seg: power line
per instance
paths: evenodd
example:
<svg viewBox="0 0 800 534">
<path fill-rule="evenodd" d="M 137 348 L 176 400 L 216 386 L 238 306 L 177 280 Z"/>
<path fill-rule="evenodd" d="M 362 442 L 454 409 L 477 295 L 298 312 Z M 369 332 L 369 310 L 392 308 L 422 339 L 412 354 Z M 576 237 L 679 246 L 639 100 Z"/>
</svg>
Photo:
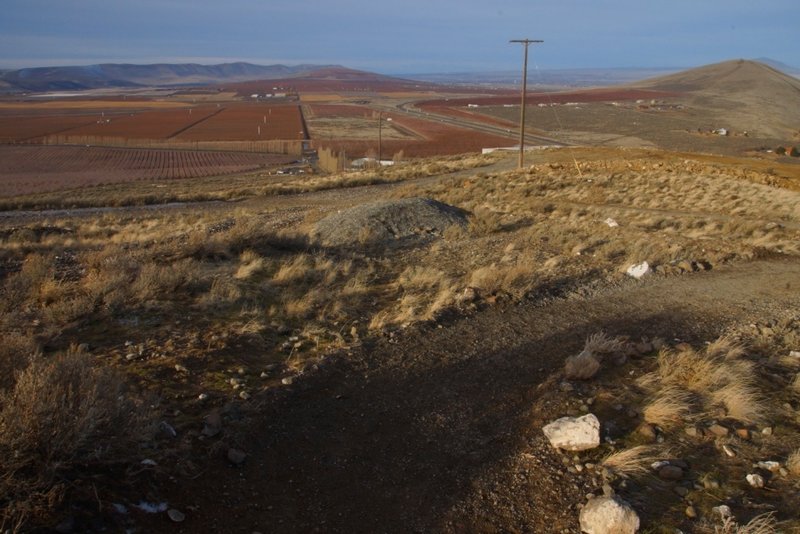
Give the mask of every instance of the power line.
<svg viewBox="0 0 800 534">
<path fill-rule="evenodd" d="M 520 43 L 524 45 L 523 77 L 521 101 L 520 135 L 519 148 L 519 160 L 518 167 L 521 168 L 524 166 L 524 147 L 525 125 L 526 100 L 527 84 L 528 47 L 532 43 L 543 43 L 543 40 L 519 39 L 514 40 L 510 40 L 509 43 Z"/>
</svg>

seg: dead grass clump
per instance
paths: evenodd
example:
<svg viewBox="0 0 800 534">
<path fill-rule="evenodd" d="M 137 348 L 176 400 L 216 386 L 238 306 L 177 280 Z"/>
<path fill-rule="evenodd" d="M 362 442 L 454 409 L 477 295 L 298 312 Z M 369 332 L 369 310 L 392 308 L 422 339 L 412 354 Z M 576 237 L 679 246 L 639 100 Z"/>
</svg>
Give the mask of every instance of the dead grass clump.
<svg viewBox="0 0 800 534">
<path fill-rule="evenodd" d="M 722 409 L 725 416 L 749 423 L 762 422 L 767 414 L 766 402 L 759 393 L 755 384 L 757 374 L 754 363 L 743 358 L 745 351 L 743 345 L 728 337 L 723 337 L 708 345 L 704 351 L 698 351 L 688 348 L 676 352 L 665 348 L 659 353 L 657 371 L 644 376 L 638 382 L 640 386 L 654 393 L 653 401 L 648 407 L 652 422 L 663 418 L 665 423 L 676 418 L 689 415 L 687 402 L 693 394 L 696 402 L 694 407 L 716 417 Z"/>
<path fill-rule="evenodd" d="M 72 351 L 53 358 L 36 357 L 25 370 L 18 374 L 15 386 L 0 395 L 0 492 L 4 497 L 3 523 L 18 523 L 31 515 L 46 515 L 59 505 L 71 478 L 86 477 L 88 470 L 129 458 L 136 445 L 152 435 L 152 417 L 127 392 L 123 380 L 110 369 L 95 367 L 87 355 Z"/>
<path fill-rule="evenodd" d="M 793 451 L 789 456 L 786 462 L 786 468 L 792 475 L 796 477 L 800 477 L 800 448 Z"/>
<path fill-rule="evenodd" d="M 692 395 L 688 392 L 676 386 L 670 386 L 659 391 L 645 407 L 643 411 L 643 415 L 646 422 L 656 425 L 666 430 L 673 428 L 685 421 L 692 411 Z"/>
<path fill-rule="evenodd" d="M 299 254 L 287 262 L 282 264 L 278 270 L 274 275 L 272 279 L 276 284 L 283 285 L 287 285 L 310 281 L 315 272 L 314 263 L 313 259 L 310 255 L 304 254 Z"/>
<path fill-rule="evenodd" d="M 245 280 L 250 278 L 266 270 L 267 266 L 267 261 L 256 252 L 248 249 L 240 255 L 240 264 L 234 276 L 236 279 Z"/>
<path fill-rule="evenodd" d="M 778 532 L 777 527 L 777 523 L 772 512 L 760 515 L 754 518 L 745 525 L 741 526 L 731 517 L 725 519 L 722 526 L 715 528 L 715 534 L 774 534 Z"/>
<path fill-rule="evenodd" d="M 753 387 L 742 381 L 734 381 L 711 393 L 711 402 L 723 406 L 726 411 L 726 415 L 740 421 L 751 423 L 755 423 L 763 421 L 766 416 L 766 405 L 763 399 Z"/>
<path fill-rule="evenodd" d="M 609 337 L 603 332 L 598 332 L 589 336 L 586 341 L 584 346 L 584 350 L 594 353 L 605 354 L 609 354 L 621 351 L 625 348 L 625 342 L 622 338 L 616 337 Z"/>
<path fill-rule="evenodd" d="M 616 474 L 623 477 L 635 477 L 647 475 L 651 472 L 651 465 L 664 457 L 658 447 L 650 445 L 641 445 L 611 454 L 601 461 L 602 466 L 612 471 Z"/>
</svg>

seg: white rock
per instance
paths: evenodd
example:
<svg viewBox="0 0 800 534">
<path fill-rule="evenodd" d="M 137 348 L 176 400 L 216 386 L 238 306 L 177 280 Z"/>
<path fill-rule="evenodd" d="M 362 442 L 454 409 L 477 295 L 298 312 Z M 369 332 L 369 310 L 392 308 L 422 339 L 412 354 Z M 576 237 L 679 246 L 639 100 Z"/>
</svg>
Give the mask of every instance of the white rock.
<svg viewBox="0 0 800 534">
<path fill-rule="evenodd" d="M 607 225 L 612 228 L 618 227 L 619 225 L 614 219 L 609 217 L 604 221 L 606 225 Z"/>
<path fill-rule="evenodd" d="M 754 488 L 763 488 L 765 484 L 764 478 L 758 474 L 748 474 L 746 477 L 747 482 Z"/>
<path fill-rule="evenodd" d="M 206 393 L 200 393 L 198 396 L 198 400 L 203 401 L 208 399 L 209 397 L 210 396 Z"/>
<path fill-rule="evenodd" d="M 543 431 L 553 447 L 571 451 L 578 451 L 596 448 L 600 445 L 600 423 L 596 416 L 591 413 L 578 418 L 567 417 L 561 418 L 543 427 Z"/>
<path fill-rule="evenodd" d="M 722 520 L 725 520 L 733 517 L 732 512 L 729 506 L 725 505 L 721 505 L 712 508 L 712 514 L 719 515 Z"/>
<path fill-rule="evenodd" d="M 780 463 L 775 461 L 760 461 L 756 464 L 758 468 L 764 469 L 774 473 L 780 471 Z"/>
<path fill-rule="evenodd" d="M 795 358 L 800 359 L 800 351 L 790 351 L 789 356 Z"/>
<path fill-rule="evenodd" d="M 186 516 L 185 515 L 185 514 L 176 509 L 170 509 L 167 513 L 169 518 L 174 522 L 178 523 L 184 521 Z"/>
<path fill-rule="evenodd" d="M 589 534 L 633 534 L 639 530 L 640 520 L 636 512 L 625 502 L 616 497 L 596 497 L 588 501 L 581 511 L 580 516 L 580 525 L 582 532 Z"/>
<path fill-rule="evenodd" d="M 632 265 L 627 269 L 626 273 L 633 278 L 640 279 L 644 276 L 650 272 L 650 268 L 649 263 L 646 261 L 639 264 Z"/>
<path fill-rule="evenodd" d="M 141 465 L 153 467 L 158 465 L 157 464 L 154 460 L 150 459 L 142 459 L 140 463 Z"/>
</svg>

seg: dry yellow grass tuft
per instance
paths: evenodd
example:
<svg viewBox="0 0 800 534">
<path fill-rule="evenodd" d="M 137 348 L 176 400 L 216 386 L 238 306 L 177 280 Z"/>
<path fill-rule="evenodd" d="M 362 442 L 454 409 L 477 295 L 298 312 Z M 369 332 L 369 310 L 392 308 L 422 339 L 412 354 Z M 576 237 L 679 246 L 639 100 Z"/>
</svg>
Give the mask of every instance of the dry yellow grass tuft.
<svg viewBox="0 0 800 534">
<path fill-rule="evenodd" d="M 651 465 L 655 462 L 669 455 L 658 447 L 649 445 L 640 445 L 611 454 L 602 460 L 601 465 L 611 470 L 617 475 L 625 477 L 633 477 L 644 476 L 650 474 L 652 469 Z"/>
<path fill-rule="evenodd" d="M 789 456 L 786 463 L 786 468 L 792 475 L 796 477 L 800 477 L 800 448 L 793 451 Z"/>
<path fill-rule="evenodd" d="M 658 426 L 666 430 L 674 428 L 687 420 L 692 412 L 692 394 L 689 392 L 677 386 L 669 386 L 659 390 L 652 399 L 648 402 L 643 411 L 644 418 L 647 422 Z"/>
</svg>

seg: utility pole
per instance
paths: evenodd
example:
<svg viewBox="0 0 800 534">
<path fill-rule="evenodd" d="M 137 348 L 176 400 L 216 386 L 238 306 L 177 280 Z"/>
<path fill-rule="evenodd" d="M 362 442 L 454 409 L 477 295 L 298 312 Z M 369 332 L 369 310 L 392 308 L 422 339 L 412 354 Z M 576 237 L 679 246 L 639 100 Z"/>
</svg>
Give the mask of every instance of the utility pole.
<svg viewBox="0 0 800 534">
<path fill-rule="evenodd" d="M 382 112 L 379 111 L 378 116 L 378 168 L 381 164 L 382 148 Z"/>
<path fill-rule="evenodd" d="M 524 45 L 523 77 L 522 84 L 521 107 L 520 130 L 519 153 L 519 160 L 518 167 L 521 169 L 524 165 L 524 147 L 525 125 L 526 102 L 527 80 L 528 46 L 532 43 L 543 43 L 543 40 L 519 39 L 515 40 L 511 40 L 510 43 L 520 43 Z"/>
</svg>

